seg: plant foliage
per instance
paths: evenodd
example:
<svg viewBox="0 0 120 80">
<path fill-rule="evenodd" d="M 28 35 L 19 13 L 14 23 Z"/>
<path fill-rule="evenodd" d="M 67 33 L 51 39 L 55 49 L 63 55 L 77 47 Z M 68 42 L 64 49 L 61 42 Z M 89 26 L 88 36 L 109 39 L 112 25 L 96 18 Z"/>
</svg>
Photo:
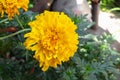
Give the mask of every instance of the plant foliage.
<svg viewBox="0 0 120 80">
<path fill-rule="evenodd" d="M 71 18 L 78 27 L 77 31 L 79 35 L 79 41 L 80 39 L 79 47 L 77 51 L 74 56 L 70 58 L 70 61 L 63 63 L 56 68 L 57 69 L 51 68 L 45 72 L 42 72 L 37 61 L 32 57 L 34 53 L 25 49 L 22 43 L 24 42 L 24 36 L 23 38 L 24 33 L 23 33 L 16 35 L 13 37 L 2 40 L 0 40 L 0 80 L 117 80 L 117 75 L 119 75 L 119 70 L 117 67 L 120 61 L 120 57 L 119 53 L 111 49 L 110 45 L 111 43 L 112 38 L 111 35 L 104 34 L 101 36 L 97 36 L 90 34 L 87 30 L 90 26 L 94 24 L 87 20 L 86 17 L 88 15 L 81 16 L 83 15 L 78 16 L 72 15 L 74 14 L 69 14 L 69 18 L 70 16 Z M 18 17 L 23 25 L 24 25 L 24 29 L 28 27 L 28 22 L 34 20 L 34 18 L 37 13 L 34 13 L 30 11 L 26 12 L 20 12 L 24 13 Z M 4 29 L 12 26 L 18 30 L 22 29 L 21 28 L 20 25 L 15 21 L 17 20 L 14 20 L 10 21 L 6 21 L 2 23 L 0 23 L 0 30 L 4 30 Z M 1 32 L 0 36 L 9 35 L 7 34 L 12 34 L 13 32 L 6 31 L 4 32 L 1 31 Z"/>
</svg>

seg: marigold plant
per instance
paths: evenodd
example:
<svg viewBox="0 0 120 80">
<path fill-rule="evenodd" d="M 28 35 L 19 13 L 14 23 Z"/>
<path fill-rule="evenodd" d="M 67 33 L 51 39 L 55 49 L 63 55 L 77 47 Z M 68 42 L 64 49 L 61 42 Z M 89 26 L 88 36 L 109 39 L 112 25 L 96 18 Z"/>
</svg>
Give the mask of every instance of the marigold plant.
<svg viewBox="0 0 120 80">
<path fill-rule="evenodd" d="M 63 13 L 55 12 L 45 11 L 45 12 L 37 16 L 36 15 L 36 20 L 33 21 L 29 23 L 30 26 L 32 30 L 29 33 L 25 34 L 25 38 L 27 38 L 24 44 L 26 48 L 26 49 L 30 50 L 35 51 L 34 58 L 39 61 L 40 65 L 41 68 L 42 66 L 42 70 L 45 71 L 50 67 L 52 67 L 56 68 L 58 64 L 61 64 L 63 62 L 68 61 L 70 57 L 72 57 L 75 53 L 78 47 L 77 46 L 79 41 L 78 40 L 78 34 L 76 32 L 77 26 L 72 22 L 70 18 L 62 12 Z"/>
<path fill-rule="evenodd" d="M 19 15 L 19 9 L 21 8 L 25 10 L 26 11 L 27 11 L 29 2 L 29 0 L 0 0 L 0 14 L 2 18 L 4 15 L 5 14 L 7 14 L 9 19 L 13 19 L 12 18 L 15 14 Z"/>
</svg>

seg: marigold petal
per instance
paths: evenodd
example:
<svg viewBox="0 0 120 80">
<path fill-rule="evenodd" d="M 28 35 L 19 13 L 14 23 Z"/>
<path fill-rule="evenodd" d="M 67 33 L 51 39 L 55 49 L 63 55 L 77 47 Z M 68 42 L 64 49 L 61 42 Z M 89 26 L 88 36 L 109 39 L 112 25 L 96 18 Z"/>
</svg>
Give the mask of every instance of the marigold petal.
<svg viewBox="0 0 120 80">
<path fill-rule="evenodd" d="M 7 14 L 9 19 L 12 19 L 14 15 L 17 15 L 15 14 L 19 15 L 19 9 L 21 8 L 25 10 L 26 11 L 27 11 L 29 2 L 29 0 L 0 0 L 0 13 L 3 18 L 5 12 L 5 14 Z"/>
<path fill-rule="evenodd" d="M 25 34 L 26 40 L 24 43 L 25 47 L 28 49 L 35 51 L 34 58 L 40 63 L 40 67 L 42 67 L 42 70 L 45 71 L 50 67 L 52 67 L 56 68 L 58 64 L 62 64 L 62 62 L 68 61 L 70 57 L 72 57 L 75 53 L 78 47 L 77 46 L 79 42 L 78 39 L 78 34 L 76 32 L 77 26 L 72 22 L 70 18 L 62 12 L 63 13 L 57 12 L 44 11 L 46 12 L 42 13 L 41 14 L 36 16 L 36 20 L 33 21 L 29 23 L 29 24 L 32 29 L 30 33 Z"/>
</svg>

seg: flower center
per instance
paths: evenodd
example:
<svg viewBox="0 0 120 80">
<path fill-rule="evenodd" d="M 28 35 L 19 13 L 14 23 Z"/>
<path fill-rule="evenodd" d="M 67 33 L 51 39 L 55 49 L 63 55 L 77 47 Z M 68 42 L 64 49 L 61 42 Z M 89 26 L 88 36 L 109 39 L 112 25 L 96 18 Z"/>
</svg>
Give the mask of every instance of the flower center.
<svg viewBox="0 0 120 80">
<path fill-rule="evenodd" d="M 42 45 L 45 50 L 52 51 L 52 53 L 55 53 L 58 47 L 59 34 L 58 36 L 59 32 L 58 32 L 53 29 L 50 30 L 46 31 L 46 32 L 48 35 L 45 36 L 41 42 Z M 50 34 L 48 34 L 48 33 L 49 33 Z"/>
</svg>

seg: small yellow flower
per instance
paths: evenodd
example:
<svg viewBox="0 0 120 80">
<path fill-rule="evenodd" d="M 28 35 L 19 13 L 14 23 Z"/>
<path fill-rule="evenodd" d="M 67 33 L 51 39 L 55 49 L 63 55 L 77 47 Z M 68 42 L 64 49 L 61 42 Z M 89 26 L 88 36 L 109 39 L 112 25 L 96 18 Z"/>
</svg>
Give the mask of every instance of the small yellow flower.
<svg viewBox="0 0 120 80">
<path fill-rule="evenodd" d="M 78 35 L 75 30 L 77 29 L 77 26 L 73 23 L 69 17 L 62 12 L 63 13 L 55 12 L 45 11 L 45 12 L 37 16 L 36 15 L 36 20 L 33 21 L 29 23 L 29 24 L 32 29 L 30 33 L 25 34 L 25 38 L 27 38 L 24 44 L 26 48 L 26 49 L 30 50 L 35 51 L 34 58 L 39 61 L 40 65 L 41 68 L 42 66 L 42 70 L 45 71 L 50 67 L 52 67 L 56 68 L 58 64 L 61 64 L 63 62 L 68 61 L 70 57 L 72 57 L 75 53 L 78 47 L 77 48 L 78 40 Z"/>
<path fill-rule="evenodd" d="M 0 14 L 2 18 L 4 15 L 4 14 L 8 14 L 8 18 L 11 19 L 12 19 L 12 18 L 15 14 L 19 15 L 19 9 L 21 8 L 25 10 L 26 11 L 27 11 L 29 2 L 29 0 L 0 0 Z"/>
<path fill-rule="evenodd" d="M 18 4 L 18 8 L 21 8 L 24 9 L 26 12 L 28 9 L 29 0 L 17 0 Z"/>
</svg>

